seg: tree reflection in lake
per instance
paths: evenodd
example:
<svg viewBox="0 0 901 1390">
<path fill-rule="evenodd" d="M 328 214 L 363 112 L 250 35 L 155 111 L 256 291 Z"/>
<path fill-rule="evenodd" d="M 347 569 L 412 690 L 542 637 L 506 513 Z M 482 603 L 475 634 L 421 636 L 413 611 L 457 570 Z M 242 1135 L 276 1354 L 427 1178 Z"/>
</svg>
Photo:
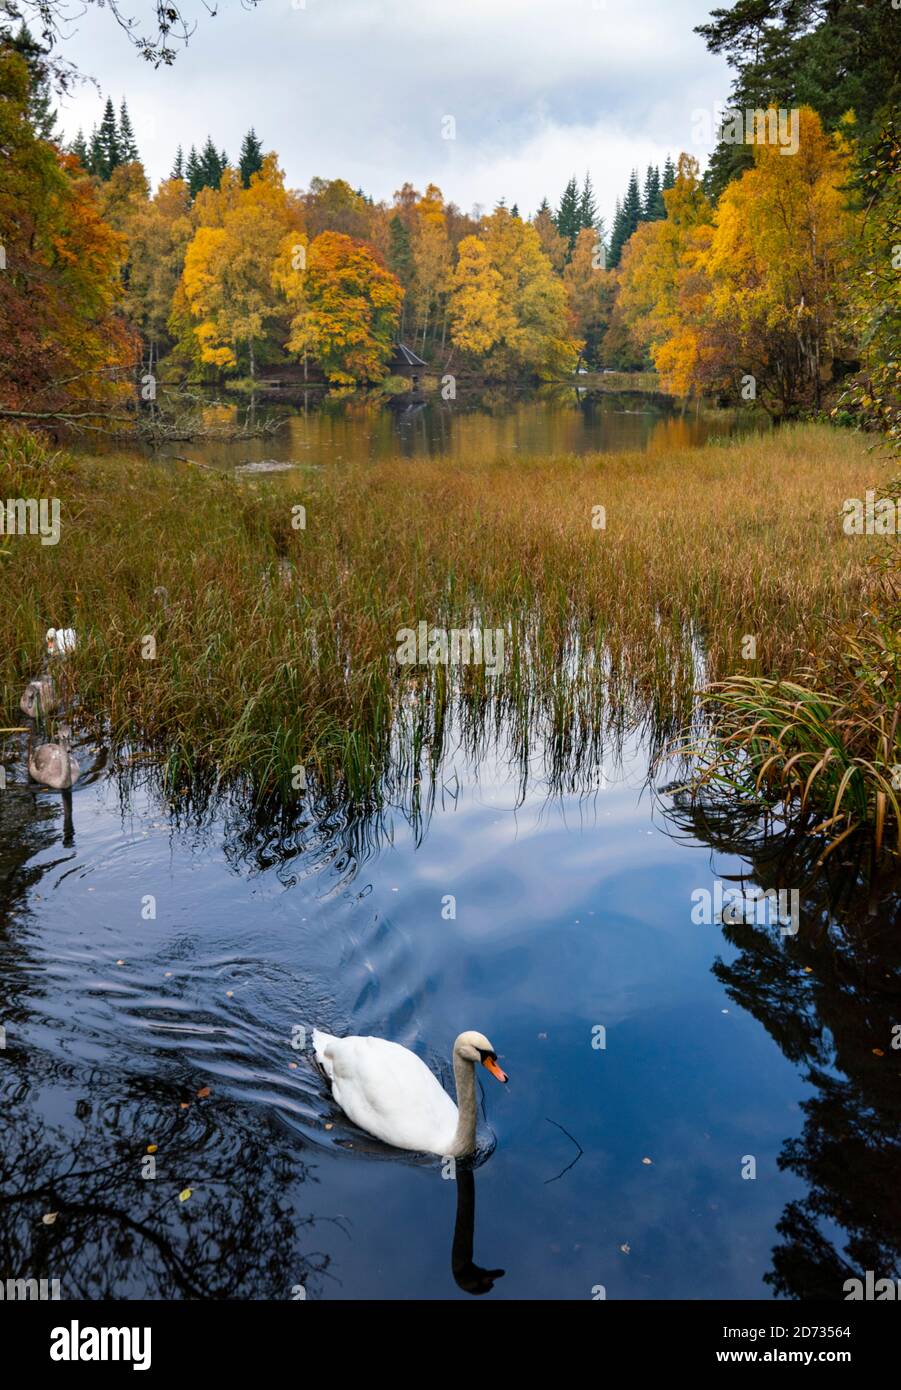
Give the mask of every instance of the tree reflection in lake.
<svg viewBox="0 0 901 1390">
<path fill-rule="evenodd" d="M 719 852 L 747 859 L 747 882 L 766 890 L 797 886 L 801 893 L 800 929 L 795 936 L 747 922 L 722 924 L 724 938 L 740 952 L 730 965 L 717 959 L 712 969 L 732 999 L 759 1020 L 815 1090 L 801 1105 L 805 1118 L 802 1134 L 786 1138 L 779 1162 L 804 1180 L 808 1195 L 788 1204 L 777 1228 L 780 1237 L 766 1281 L 781 1298 L 843 1299 L 843 1281 L 872 1269 L 880 1279 L 901 1276 L 901 1204 L 896 1179 L 901 1152 L 901 1056 L 897 1024 L 901 1021 L 901 881 L 897 875 L 874 880 L 864 851 L 849 851 L 818 866 L 823 841 L 770 827 L 761 834 L 759 816 L 729 807 L 694 804 L 677 797 L 668 814 L 671 824 Z"/>
</svg>

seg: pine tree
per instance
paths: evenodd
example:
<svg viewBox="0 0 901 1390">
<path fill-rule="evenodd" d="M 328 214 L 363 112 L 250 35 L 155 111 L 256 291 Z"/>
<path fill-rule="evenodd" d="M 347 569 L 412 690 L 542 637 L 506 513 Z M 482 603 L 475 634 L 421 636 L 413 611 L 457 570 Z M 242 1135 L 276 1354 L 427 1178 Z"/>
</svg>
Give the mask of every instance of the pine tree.
<svg viewBox="0 0 901 1390">
<path fill-rule="evenodd" d="M 414 279 L 414 265 L 411 236 L 401 217 L 395 213 L 390 219 L 388 228 L 389 236 L 388 261 L 389 267 L 406 290 Z"/>
<path fill-rule="evenodd" d="M 633 169 L 629 182 L 626 197 L 621 207 L 618 207 L 611 238 L 609 264 L 611 268 L 619 264 L 623 248 L 639 225 L 642 213 L 641 199 L 638 182 L 637 171 Z"/>
<path fill-rule="evenodd" d="M 184 180 L 185 176 L 185 164 L 182 146 L 179 144 L 170 177 L 172 179 Z"/>
<path fill-rule="evenodd" d="M 618 264 L 624 240 L 624 226 L 623 209 L 620 199 L 616 199 L 615 211 L 611 233 L 610 244 L 608 251 L 608 266 L 612 268 Z"/>
<path fill-rule="evenodd" d="M 663 191 L 658 177 L 658 187 L 651 216 L 652 220 L 663 220 L 666 216 L 666 208 L 663 196 Z"/>
<path fill-rule="evenodd" d="M 514 202 L 514 203 L 511 209 L 511 216 L 518 219 L 520 218 L 520 215 L 518 207 L 518 203 Z"/>
<path fill-rule="evenodd" d="M 581 198 L 576 179 L 574 175 L 569 181 L 562 196 L 555 219 L 555 224 L 560 235 L 567 241 L 569 252 L 571 252 L 581 226 Z"/>
<path fill-rule="evenodd" d="M 76 136 L 69 147 L 69 152 L 77 157 L 83 168 L 88 172 L 90 165 L 90 157 L 87 145 L 81 128 L 79 129 Z"/>
<path fill-rule="evenodd" d="M 630 178 L 626 196 L 623 205 L 623 214 L 629 229 L 628 233 L 629 237 L 636 229 L 641 218 L 641 199 L 638 182 L 637 171 L 633 170 Z"/>
<path fill-rule="evenodd" d="M 243 186 L 248 189 L 252 175 L 256 173 L 263 167 L 263 160 L 262 145 L 252 126 L 244 137 L 241 147 L 238 166 Z"/>
<path fill-rule="evenodd" d="M 586 228 L 594 229 L 598 219 L 598 214 L 595 197 L 589 175 L 586 173 L 581 195 L 579 212 L 580 216 L 580 229 Z"/>
<path fill-rule="evenodd" d="M 99 138 L 101 165 L 98 171 L 102 179 L 108 180 L 113 170 L 123 162 L 115 112 L 111 98 L 108 97 L 99 129 Z"/>
<path fill-rule="evenodd" d="M 119 119 L 119 135 L 120 151 L 122 162 L 134 162 L 139 160 L 139 154 L 126 103 L 123 97 L 120 108 Z"/>
<path fill-rule="evenodd" d="M 91 174 L 101 178 L 104 178 L 104 156 L 99 129 L 94 125 L 88 149 L 88 162 L 86 167 Z"/>
<path fill-rule="evenodd" d="M 51 140 L 55 139 L 56 113 L 52 106 L 50 82 L 44 60 L 47 51 L 33 37 L 23 20 L 15 37 L 5 34 L 5 40 L 25 61 L 29 70 L 30 82 L 27 109 L 28 121 L 37 136 L 42 139 Z"/>
<path fill-rule="evenodd" d="M 208 186 L 218 190 L 224 166 L 219 155 L 209 135 L 200 156 L 200 168 L 202 177 L 201 186 Z"/>
<path fill-rule="evenodd" d="M 205 184 L 203 169 L 196 148 L 192 145 L 185 167 L 185 175 L 190 195 L 193 199 Z"/>
<path fill-rule="evenodd" d="M 660 195 L 661 191 L 659 170 L 654 166 L 649 165 L 647 169 L 642 198 L 641 220 L 657 220 L 662 214 L 658 211 L 661 204 Z"/>
<path fill-rule="evenodd" d="M 401 217 L 396 212 L 391 218 L 388 225 L 389 241 L 387 258 L 389 267 L 405 291 L 405 297 L 401 307 L 401 318 L 398 331 L 402 337 L 405 330 L 407 301 L 415 276 L 415 266 L 410 232 Z"/>
<path fill-rule="evenodd" d="M 675 184 L 675 168 L 671 158 L 668 154 L 664 167 L 661 187 L 663 192 L 673 188 Z"/>
</svg>

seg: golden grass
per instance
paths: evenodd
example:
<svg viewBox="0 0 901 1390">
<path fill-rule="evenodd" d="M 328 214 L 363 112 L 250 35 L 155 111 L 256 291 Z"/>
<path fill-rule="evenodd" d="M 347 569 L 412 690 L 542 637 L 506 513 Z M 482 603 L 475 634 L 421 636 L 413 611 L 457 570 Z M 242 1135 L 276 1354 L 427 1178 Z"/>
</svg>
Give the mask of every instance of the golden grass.
<svg viewBox="0 0 901 1390">
<path fill-rule="evenodd" d="M 439 741 L 451 706 L 466 720 L 507 720 L 517 740 L 548 739 L 562 759 L 588 756 L 604 721 L 646 718 L 668 734 L 689 716 L 696 687 L 738 670 L 756 676 L 790 673 L 828 643 L 830 626 L 860 614 L 870 583 L 867 561 L 878 541 L 841 532 L 842 499 L 863 494 L 878 469 L 861 436 L 809 424 L 698 450 L 457 463 L 417 459 L 335 465 L 313 476 L 234 481 L 184 464 L 162 464 L 132 457 L 92 459 L 51 452 L 18 433 L 0 439 L 0 496 L 60 497 L 63 529 L 59 545 L 43 547 L 34 536 L 8 537 L 0 564 L 0 662 L 5 722 L 13 724 L 23 682 L 39 670 L 46 627 L 75 625 L 82 640 L 70 666 L 81 718 L 111 738 L 157 749 L 174 776 L 204 768 L 288 787 L 293 766 L 311 763 L 362 791 L 377 785 L 391 758 L 397 712 L 415 709 L 415 749 Z M 438 627 L 500 627 L 506 635 L 506 669 L 493 679 L 482 668 L 396 667 L 397 631 L 421 620 Z M 741 644 L 748 633 L 758 639 L 756 660 L 744 661 Z M 292 529 L 292 504 L 307 508 L 306 530 Z M 151 634 L 158 644 L 155 660 L 142 659 L 142 639 Z M 591 526 L 596 506 L 606 508 L 606 529 Z"/>
</svg>

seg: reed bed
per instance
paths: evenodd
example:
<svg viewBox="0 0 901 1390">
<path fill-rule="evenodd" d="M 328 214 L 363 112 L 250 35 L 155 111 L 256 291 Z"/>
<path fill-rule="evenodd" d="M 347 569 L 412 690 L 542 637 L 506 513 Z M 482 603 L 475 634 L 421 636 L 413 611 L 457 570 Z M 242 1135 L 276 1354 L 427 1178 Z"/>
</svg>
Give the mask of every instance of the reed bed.
<svg viewBox="0 0 901 1390">
<path fill-rule="evenodd" d="M 332 465 L 316 473 L 241 481 L 192 466 L 129 455 L 96 458 L 67 454 L 19 431 L 0 436 L 0 496 L 61 499 L 60 544 L 44 547 L 34 535 L 0 538 L 1 723 L 15 725 L 22 684 L 39 671 L 47 626 L 75 626 L 80 645 L 66 666 L 81 725 L 114 744 L 152 750 L 176 785 L 198 774 L 250 777 L 263 789 L 296 787 L 299 765 L 343 782 L 359 796 L 376 795 L 389 767 L 435 755 L 452 718 L 475 739 L 503 726 L 521 750 L 544 745 L 561 768 L 594 758 L 606 725 L 649 721 L 657 736 L 672 736 L 692 714 L 697 688 L 740 670 L 753 679 L 793 672 L 815 651 L 826 652 L 835 623 L 850 623 L 870 599 L 876 539 L 842 534 L 842 501 L 871 485 L 875 465 L 863 438 L 811 424 L 689 451 L 455 462 L 408 460 Z M 504 669 L 396 664 L 398 632 L 424 621 L 431 627 L 498 629 L 504 634 Z M 748 634 L 756 636 L 756 657 L 741 655 Z M 306 508 L 306 529 L 295 529 L 296 505 Z"/>
<path fill-rule="evenodd" d="M 897 556 L 888 552 L 878 567 L 880 579 L 872 608 L 856 623 L 835 631 L 829 649 L 813 655 L 813 665 L 793 680 L 734 675 L 710 689 L 704 697 L 713 717 L 701 741 L 680 750 L 694 769 L 694 792 L 712 788 L 733 801 L 780 803 L 787 821 L 804 823 L 811 834 L 823 837 L 822 862 L 858 829 L 871 829 L 874 852 L 901 855 L 901 596 L 898 585 Z"/>
</svg>

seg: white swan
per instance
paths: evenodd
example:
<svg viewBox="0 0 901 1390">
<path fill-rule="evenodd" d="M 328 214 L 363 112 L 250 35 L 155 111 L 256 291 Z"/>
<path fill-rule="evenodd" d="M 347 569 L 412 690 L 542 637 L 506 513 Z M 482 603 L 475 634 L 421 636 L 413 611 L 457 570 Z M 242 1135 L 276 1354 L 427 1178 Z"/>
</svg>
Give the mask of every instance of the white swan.
<svg viewBox="0 0 901 1390">
<path fill-rule="evenodd" d="M 60 629 L 56 628 L 48 628 L 46 635 L 46 648 L 48 655 L 55 656 L 67 655 L 75 649 L 77 640 L 75 630 L 71 628 Z"/>
<path fill-rule="evenodd" d="M 358 1036 L 337 1038 L 314 1028 L 312 1036 L 315 1057 L 331 1083 L 333 1098 L 354 1124 L 384 1142 L 397 1148 L 449 1157 L 463 1157 L 475 1151 L 477 1113 L 475 1089 L 475 1065 L 480 1062 L 502 1083 L 508 1079 L 497 1063 L 497 1054 L 486 1036 L 474 1031 L 461 1032 L 454 1044 L 453 1063 L 457 1094 L 457 1106 L 422 1060 L 408 1048 L 382 1038 Z"/>
<path fill-rule="evenodd" d="M 68 725 L 63 724 L 59 726 L 57 743 L 47 743 L 40 745 L 29 753 L 28 764 L 29 773 L 34 780 L 49 787 L 61 790 L 71 788 L 80 774 L 80 767 L 69 748 L 70 732 Z"/>
</svg>

